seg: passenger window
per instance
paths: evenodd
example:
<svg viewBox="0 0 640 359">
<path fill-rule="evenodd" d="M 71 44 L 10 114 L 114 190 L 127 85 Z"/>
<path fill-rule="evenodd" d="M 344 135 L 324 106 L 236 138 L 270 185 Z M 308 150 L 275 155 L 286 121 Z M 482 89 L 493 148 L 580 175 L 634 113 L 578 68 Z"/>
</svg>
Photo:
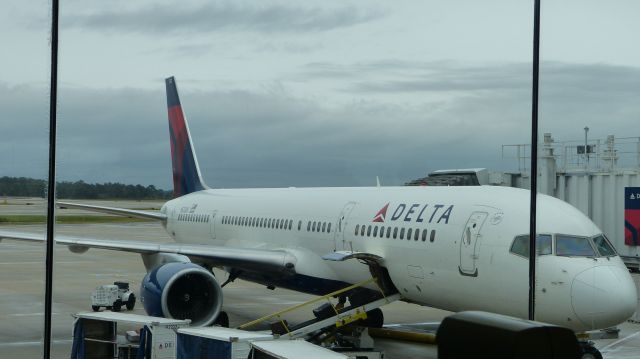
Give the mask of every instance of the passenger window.
<svg viewBox="0 0 640 359">
<path fill-rule="evenodd" d="M 363 236 L 364 236 L 366 228 L 366 227 L 367 226 L 363 225 L 362 224 L 361 229 L 360 235 Z"/>
<path fill-rule="evenodd" d="M 593 241 L 600 255 L 605 257 L 612 256 L 616 256 L 617 254 L 614 249 L 609 242 L 604 236 L 605 235 L 599 235 L 593 239 Z"/>
<path fill-rule="evenodd" d="M 404 236 L 405 228 L 401 228 L 400 230 L 400 234 L 399 238 L 402 239 L 404 239 Z"/>
<path fill-rule="evenodd" d="M 374 226 L 373 229 L 373 237 L 377 237 L 378 229 L 380 229 L 376 226 Z"/>
<path fill-rule="evenodd" d="M 322 232 L 325 232 L 326 230 L 326 222 L 323 222 L 322 227 Z"/>
<path fill-rule="evenodd" d="M 302 230 L 301 229 L 302 222 L 303 221 L 299 220 L 298 225 L 298 231 Z"/>
<path fill-rule="evenodd" d="M 309 232 L 311 227 L 311 223 L 309 220 L 307 223 L 307 231 Z"/>
<path fill-rule="evenodd" d="M 416 228 L 414 234 L 414 241 L 418 241 L 419 237 L 419 232 L 420 232 L 418 228 Z"/>
<path fill-rule="evenodd" d="M 316 230 L 316 224 L 315 220 L 312 224 L 312 231 L 315 232 Z"/>
<path fill-rule="evenodd" d="M 412 234 L 412 228 L 409 228 L 407 231 L 407 240 L 411 240 Z"/>
<path fill-rule="evenodd" d="M 390 238 L 391 228 L 392 227 L 387 227 L 386 238 Z"/>
<path fill-rule="evenodd" d="M 559 256 L 576 256 L 593 257 L 595 256 L 595 252 L 593 248 L 589 242 L 588 238 L 584 237 L 571 236 L 565 235 L 556 235 L 556 254 Z"/>
<path fill-rule="evenodd" d="M 330 233 L 331 231 L 331 223 L 329 222 L 327 226 L 327 233 Z"/>
<path fill-rule="evenodd" d="M 435 238 L 435 230 L 431 230 L 430 237 L 430 242 L 434 242 Z"/>
<path fill-rule="evenodd" d="M 357 237 L 359 230 L 360 226 L 358 223 L 355 228 L 355 234 Z"/>
<path fill-rule="evenodd" d="M 424 243 L 426 240 L 428 231 L 427 229 L 423 229 L 421 239 Z"/>
<path fill-rule="evenodd" d="M 367 228 L 367 236 L 370 236 L 371 235 L 371 231 L 372 227 L 370 224 Z"/>
<path fill-rule="evenodd" d="M 396 239 L 397 237 L 398 231 L 398 227 L 394 227 L 393 232 L 393 239 Z"/>
<path fill-rule="evenodd" d="M 291 230 L 292 228 L 293 221 L 291 218 L 289 221 L 288 229 Z"/>
</svg>

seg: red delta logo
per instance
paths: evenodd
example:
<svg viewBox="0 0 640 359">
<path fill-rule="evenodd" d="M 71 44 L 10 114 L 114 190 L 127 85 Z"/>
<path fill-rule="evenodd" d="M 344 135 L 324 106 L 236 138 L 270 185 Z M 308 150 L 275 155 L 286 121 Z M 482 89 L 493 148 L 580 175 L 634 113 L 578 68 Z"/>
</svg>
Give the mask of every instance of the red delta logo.
<svg viewBox="0 0 640 359">
<path fill-rule="evenodd" d="M 389 207 L 389 203 L 388 203 L 381 209 L 380 209 L 374 217 L 372 222 L 385 222 L 386 215 L 388 207 Z"/>
</svg>

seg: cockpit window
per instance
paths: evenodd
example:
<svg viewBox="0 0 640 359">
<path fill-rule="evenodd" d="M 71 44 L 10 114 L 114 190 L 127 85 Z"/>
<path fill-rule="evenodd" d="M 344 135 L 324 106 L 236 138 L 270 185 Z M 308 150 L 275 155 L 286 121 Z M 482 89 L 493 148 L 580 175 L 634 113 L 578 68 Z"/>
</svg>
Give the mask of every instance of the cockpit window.
<svg viewBox="0 0 640 359">
<path fill-rule="evenodd" d="M 616 256 L 617 255 L 614 249 L 604 235 L 599 235 L 593 239 L 593 241 L 599 254 L 604 257 L 612 256 Z"/>
<path fill-rule="evenodd" d="M 527 258 L 529 257 L 529 235 L 520 235 L 515 238 L 510 249 L 510 252 Z M 536 250 L 539 256 L 552 254 L 552 239 L 551 235 L 542 234 L 537 236 L 536 245 Z"/>
<path fill-rule="evenodd" d="M 580 237 L 564 235 L 556 235 L 556 254 L 559 256 L 574 256 L 595 257 L 595 252 L 589 241 L 589 239 L 585 237 Z"/>
</svg>

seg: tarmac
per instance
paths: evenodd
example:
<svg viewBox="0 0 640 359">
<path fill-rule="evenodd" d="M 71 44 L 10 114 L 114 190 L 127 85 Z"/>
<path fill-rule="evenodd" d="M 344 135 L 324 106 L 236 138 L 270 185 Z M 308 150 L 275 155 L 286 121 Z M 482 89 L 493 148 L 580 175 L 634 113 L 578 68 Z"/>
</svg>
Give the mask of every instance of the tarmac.
<svg viewBox="0 0 640 359">
<path fill-rule="evenodd" d="M 40 358 L 42 351 L 42 337 L 44 317 L 44 245 L 2 240 L 0 247 L 0 319 L 0 356 L 8 358 Z M 138 254 L 92 249 L 83 254 L 73 254 L 63 246 L 56 246 L 54 256 L 52 336 L 52 358 L 69 358 L 74 313 L 91 310 L 91 293 L 97 285 L 110 284 L 115 281 L 128 281 L 137 297 L 145 269 Z M 235 327 L 252 320 L 309 300 L 311 296 L 296 292 L 280 289 L 270 290 L 263 286 L 241 280 L 237 280 L 224 288 L 224 301 L 223 308 L 230 316 L 230 326 Z M 171 242 L 170 238 L 160 224 L 152 222 L 110 224 L 56 225 L 56 233 L 96 238 L 162 242 Z M 402 302 L 396 302 L 382 308 L 385 316 L 385 325 L 424 328 L 434 328 L 449 312 Z M 619 325 L 620 332 L 617 338 L 595 340 L 597 346 L 608 359 L 640 358 L 640 323 L 627 322 Z M 437 358 L 437 347 L 433 345 L 378 338 L 375 342 L 377 349 L 385 351 L 385 358 Z M 43 199 L 8 199 L 6 205 L 0 197 L 0 215 L 17 214 L 45 214 L 45 208 Z M 81 201 L 87 203 L 118 207 L 144 209 L 159 208 L 162 202 L 114 201 Z M 44 232 L 44 225 L 0 225 L 0 229 L 30 232 Z M 83 211 L 64 209 L 57 214 L 89 214 Z M 142 305 L 138 302 L 132 313 L 145 314 Z M 301 313 L 291 321 L 308 319 L 311 313 Z M 218 272 L 218 278 L 225 280 L 227 274 Z"/>
</svg>

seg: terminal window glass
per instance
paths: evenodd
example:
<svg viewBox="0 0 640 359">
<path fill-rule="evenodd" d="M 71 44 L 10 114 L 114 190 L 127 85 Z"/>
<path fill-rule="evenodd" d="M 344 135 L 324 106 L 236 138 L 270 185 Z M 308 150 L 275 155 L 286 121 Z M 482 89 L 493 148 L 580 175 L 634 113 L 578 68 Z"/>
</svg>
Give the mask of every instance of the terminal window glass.
<svg viewBox="0 0 640 359">
<path fill-rule="evenodd" d="M 515 238 L 513 242 L 511 247 L 510 252 L 524 257 L 529 257 L 529 235 L 520 235 Z M 552 254 L 552 241 L 550 235 L 543 234 L 537 236 L 536 245 L 536 250 L 539 256 Z"/>
<path fill-rule="evenodd" d="M 591 257 L 595 256 L 595 252 L 589 241 L 589 239 L 585 237 L 581 237 L 564 235 L 556 235 L 556 254 L 559 256 L 580 256 Z"/>
<path fill-rule="evenodd" d="M 604 236 L 605 235 L 599 235 L 593 239 L 593 241 L 600 255 L 606 257 L 611 256 L 615 256 L 617 255 L 614 249 L 609 242 Z"/>
</svg>

